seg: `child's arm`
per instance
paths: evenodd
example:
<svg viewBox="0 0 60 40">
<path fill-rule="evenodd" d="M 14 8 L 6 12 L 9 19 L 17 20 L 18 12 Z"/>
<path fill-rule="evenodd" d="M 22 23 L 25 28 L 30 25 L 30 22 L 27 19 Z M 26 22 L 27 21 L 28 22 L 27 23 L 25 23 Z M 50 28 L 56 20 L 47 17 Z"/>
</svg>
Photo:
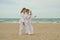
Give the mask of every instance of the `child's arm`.
<svg viewBox="0 0 60 40">
<path fill-rule="evenodd" d="M 22 20 L 22 24 L 25 25 L 25 24 L 24 21 L 25 23 L 24 19 L 24 15 L 21 15 Z"/>
</svg>

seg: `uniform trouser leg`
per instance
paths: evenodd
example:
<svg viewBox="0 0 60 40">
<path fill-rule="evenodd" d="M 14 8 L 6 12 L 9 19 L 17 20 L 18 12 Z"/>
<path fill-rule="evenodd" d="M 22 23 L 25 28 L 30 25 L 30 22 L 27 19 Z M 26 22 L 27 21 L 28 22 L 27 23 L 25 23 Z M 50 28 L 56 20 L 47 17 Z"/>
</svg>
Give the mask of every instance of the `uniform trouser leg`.
<svg viewBox="0 0 60 40">
<path fill-rule="evenodd" d="M 26 31 L 26 33 L 29 33 L 29 30 L 27 22 L 25 25 Z"/>
<path fill-rule="evenodd" d="M 33 29 L 32 25 L 27 23 L 26 26 L 26 33 L 31 34 L 33 33 Z"/>
<path fill-rule="evenodd" d="M 29 29 L 31 35 L 33 33 L 33 29 L 32 24 L 29 24 Z"/>
<path fill-rule="evenodd" d="M 19 31 L 19 35 L 22 35 L 23 26 L 25 26 L 21 23 L 20 22 Z"/>
</svg>

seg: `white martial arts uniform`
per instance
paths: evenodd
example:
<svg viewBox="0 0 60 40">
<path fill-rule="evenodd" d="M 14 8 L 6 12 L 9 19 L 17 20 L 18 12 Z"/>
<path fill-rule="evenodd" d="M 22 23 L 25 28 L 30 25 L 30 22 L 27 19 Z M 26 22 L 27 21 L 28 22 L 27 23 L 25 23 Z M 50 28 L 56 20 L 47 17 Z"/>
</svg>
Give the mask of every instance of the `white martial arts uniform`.
<svg viewBox="0 0 60 40">
<path fill-rule="evenodd" d="M 33 34 L 33 30 L 32 21 L 32 14 L 31 16 L 29 15 L 30 16 L 29 21 L 30 33 Z"/>
<path fill-rule="evenodd" d="M 21 16 L 20 21 L 19 31 L 19 35 L 23 34 L 22 33 L 23 27 L 24 27 L 23 22 L 25 22 L 24 17 L 25 14 L 23 13 L 21 13 L 20 18 Z"/>
<path fill-rule="evenodd" d="M 28 34 L 33 34 L 33 29 L 31 19 L 32 21 L 32 16 L 26 13 L 25 16 L 25 20 L 26 32 Z"/>
<path fill-rule="evenodd" d="M 33 29 L 31 21 L 32 20 L 32 16 L 31 16 L 26 13 L 25 14 L 21 13 L 20 17 L 21 15 L 20 24 L 19 31 L 19 35 L 23 35 L 22 34 L 23 27 L 25 27 L 27 35 L 28 34 L 33 34 Z M 23 23 L 24 21 L 25 25 L 23 25 Z"/>
</svg>

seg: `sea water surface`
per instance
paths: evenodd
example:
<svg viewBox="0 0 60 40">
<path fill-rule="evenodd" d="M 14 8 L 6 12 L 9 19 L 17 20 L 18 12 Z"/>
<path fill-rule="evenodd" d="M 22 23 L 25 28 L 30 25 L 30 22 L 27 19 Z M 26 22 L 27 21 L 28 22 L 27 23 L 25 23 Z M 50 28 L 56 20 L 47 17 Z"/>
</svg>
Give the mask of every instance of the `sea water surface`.
<svg viewBox="0 0 60 40">
<path fill-rule="evenodd" d="M 33 18 L 32 21 L 32 23 L 60 23 L 60 18 Z M 0 18 L 0 23 L 19 23 L 20 19 L 21 18 Z"/>
</svg>

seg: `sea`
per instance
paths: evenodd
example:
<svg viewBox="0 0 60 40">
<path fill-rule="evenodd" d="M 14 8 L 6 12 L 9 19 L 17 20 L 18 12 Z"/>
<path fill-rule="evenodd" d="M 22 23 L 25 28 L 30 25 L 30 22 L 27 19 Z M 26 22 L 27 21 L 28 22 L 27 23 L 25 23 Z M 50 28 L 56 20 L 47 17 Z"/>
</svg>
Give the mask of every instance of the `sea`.
<svg viewBox="0 0 60 40">
<path fill-rule="evenodd" d="M 33 18 L 32 21 L 32 23 L 60 23 L 60 18 Z M 20 23 L 20 18 L 0 18 L 0 23 Z"/>
</svg>

